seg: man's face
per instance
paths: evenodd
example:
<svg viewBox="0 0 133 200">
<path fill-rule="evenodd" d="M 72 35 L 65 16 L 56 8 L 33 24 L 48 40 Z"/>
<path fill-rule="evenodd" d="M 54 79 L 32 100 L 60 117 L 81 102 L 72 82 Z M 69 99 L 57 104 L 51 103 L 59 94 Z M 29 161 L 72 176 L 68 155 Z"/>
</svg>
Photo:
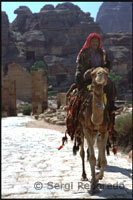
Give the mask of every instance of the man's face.
<svg viewBox="0 0 133 200">
<path fill-rule="evenodd" d="M 97 50 L 99 46 L 99 39 L 97 38 L 92 38 L 91 41 L 90 45 L 91 43 L 91 48 L 95 50 Z"/>
</svg>

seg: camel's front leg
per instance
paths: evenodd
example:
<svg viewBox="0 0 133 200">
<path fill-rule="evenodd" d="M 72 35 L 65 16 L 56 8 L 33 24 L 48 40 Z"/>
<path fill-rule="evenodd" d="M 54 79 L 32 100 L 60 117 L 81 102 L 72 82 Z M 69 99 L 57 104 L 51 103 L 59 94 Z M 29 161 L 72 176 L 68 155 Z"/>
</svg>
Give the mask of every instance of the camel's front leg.
<svg viewBox="0 0 133 200">
<path fill-rule="evenodd" d="M 97 180 L 102 179 L 104 175 L 104 168 L 106 167 L 107 163 L 106 157 L 105 154 L 106 147 L 108 136 L 108 132 L 104 133 L 106 134 L 101 134 L 99 137 L 97 145 L 98 147 L 98 152 L 99 150 L 98 155 L 99 162 L 101 169 L 100 167 L 100 172 L 96 177 Z"/>
<path fill-rule="evenodd" d="M 84 136 L 82 136 L 81 141 L 81 147 L 80 154 L 82 161 L 82 176 L 81 180 L 83 181 L 87 181 L 88 179 L 86 175 L 85 168 L 85 164 L 84 159 L 85 155 L 84 146 Z"/>
<path fill-rule="evenodd" d="M 100 154 L 100 149 L 99 151 L 100 147 L 100 142 L 101 136 L 102 135 L 98 134 L 97 139 L 97 144 L 98 150 L 98 154 L 97 165 L 96 163 L 97 167 L 101 168 L 99 167 L 101 167 L 100 164 L 100 159 L 101 161 Z"/>
<path fill-rule="evenodd" d="M 88 130 L 84 128 L 84 133 L 87 140 L 89 152 L 89 156 L 88 156 L 91 169 L 92 180 L 92 184 L 96 185 L 95 184 L 96 182 L 95 176 L 95 172 L 96 160 L 94 150 L 94 146 L 93 148 L 95 140 L 95 135 L 93 135 L 93 133 L 88 132 Z"/>
</svg>

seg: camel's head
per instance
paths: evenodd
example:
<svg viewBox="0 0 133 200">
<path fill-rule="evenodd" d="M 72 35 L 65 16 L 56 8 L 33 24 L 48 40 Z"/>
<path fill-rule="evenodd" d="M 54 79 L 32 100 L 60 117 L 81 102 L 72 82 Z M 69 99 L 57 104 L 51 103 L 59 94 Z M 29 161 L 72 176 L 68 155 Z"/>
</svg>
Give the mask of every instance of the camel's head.
<svg viewBox="0 0 133 200">
<path fill-rule="evenodd" d="M 109 71 L 107 68 L 97 67 L 99 68 L 92 68 L 91 73 L 92 81 L 94 84 L 101 85 L 105 86 L 107 83 L 107 78 Z"/>
</svg>

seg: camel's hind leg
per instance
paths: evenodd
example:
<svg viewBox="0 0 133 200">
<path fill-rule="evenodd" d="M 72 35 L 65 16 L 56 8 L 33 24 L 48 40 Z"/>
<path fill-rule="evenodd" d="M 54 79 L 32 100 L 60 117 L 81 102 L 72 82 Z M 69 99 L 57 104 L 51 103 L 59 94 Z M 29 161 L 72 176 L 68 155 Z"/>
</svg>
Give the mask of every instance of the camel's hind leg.
<svg viewBox="0 0 133 200">
<path fill-rule="evenodd" d="M 97 142 L 98 152 L 98 164 L 99 164 L 101 168 L 100 167 L 100 172 L 96 177 L 97 180 L 102 179 L 104 174 L 104 168 L 106 167 L 107 163 L 106 157 L 105 154 L 106 147 L 108 136 L 108 132 L 104 133 L 106 134 L 100 134 L 102 135 L 98 136 Z"/>
<path fill-rule="evenodd" d="M 89 161 L 89 148 L 87 148 L 87 161 Z"/>
<path fill-rule="evenodd" d="M 81 147 L 80 154 L 82 161 L 82 176 L 81 180 L 83 181 L 87 181 L 88 180 L 85 170 L 85 163 L 84 159 L 85 157 L 84 144 L 84 136 L 82 136 L 81 139 Z"/>
</svg>

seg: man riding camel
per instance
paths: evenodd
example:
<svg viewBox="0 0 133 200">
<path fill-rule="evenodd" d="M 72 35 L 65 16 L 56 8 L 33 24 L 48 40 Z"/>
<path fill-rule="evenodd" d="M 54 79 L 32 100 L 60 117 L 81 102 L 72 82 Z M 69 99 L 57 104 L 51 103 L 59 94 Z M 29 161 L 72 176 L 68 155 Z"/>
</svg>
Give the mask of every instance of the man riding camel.
<svg viewBox="0 0 133 200">
<path fill-rule="evenodd" d="M 58 148 L 61 149 L 67 139 L 67 138 L 66 134 L 67 132 L 70 136 L 73 141 L 74 136 L 77 131 L 78 123 L 78 114 L 80 110 L 80 107 L 83 102 L 84 98 L 84 88 L 87 89 L 87 86 L 91 84 L 92 83 L 91 76 L 91 69 L 94 68 L 101 67 L 111 69 L 111 65 L 107 55 L 105 51 L 102 47 L 102 43 L 100 34 L 95 33 L 91 33 L 88 37 L 85 43 L 79 53 L 77 57 L 77 66 L 75 76 L 76 84 L 72 84 L 70 88 L 67 93 L 67 98 L 68 102 L 67 113 L 66 122 L 67 130 L 65 134 L 65 137 L 62 138 L 62 144 L 63 145 Z M 110 78 L 108 78 L 107 83 L 108 84 L 104 87 L 104 91 L 107 97 L 109 113 L 111 121 L 111 132 L 114 132 L 115 114 L 114 112 L 119 109 L 114 104 L 116 96 L 116 90 L 115 85 Z M 79 94 L 82 90 L 81 94 L 83 95 L 70 95 L 70 93 L 76 88 L 78 88 Z M 76 148 L 76 140 L 73 148 L 73 152 L 76 152 L 79 147 L 77 146 Z"/>
<path fill-rule="evenodd" d="M 91 80 L 90 71 L 91 68 L 104 67 L 108 68 L 109 70 L 111 69 L 111 65 L 107 55 L 105 51 L 102 47 L 102 44 L 101 37 L 99 34 L 95 33 L 91 33 L 88 37 L 85 43 L 79 53 L 77 57 L 77 67 L 75 75 L 76 82 L 79 90 L 88 85 L 91 84 Z M 117 110 L 118 108 L 114 104 L 116 96 L 116 90 L 115 85 L 109 77 L 108 80 L 107 84 L 104 88 L 104 92 L 106 93 L 108 101 L 109 101 L 109 112 L 112 113 L 112 112 Z"/>
</svg>

